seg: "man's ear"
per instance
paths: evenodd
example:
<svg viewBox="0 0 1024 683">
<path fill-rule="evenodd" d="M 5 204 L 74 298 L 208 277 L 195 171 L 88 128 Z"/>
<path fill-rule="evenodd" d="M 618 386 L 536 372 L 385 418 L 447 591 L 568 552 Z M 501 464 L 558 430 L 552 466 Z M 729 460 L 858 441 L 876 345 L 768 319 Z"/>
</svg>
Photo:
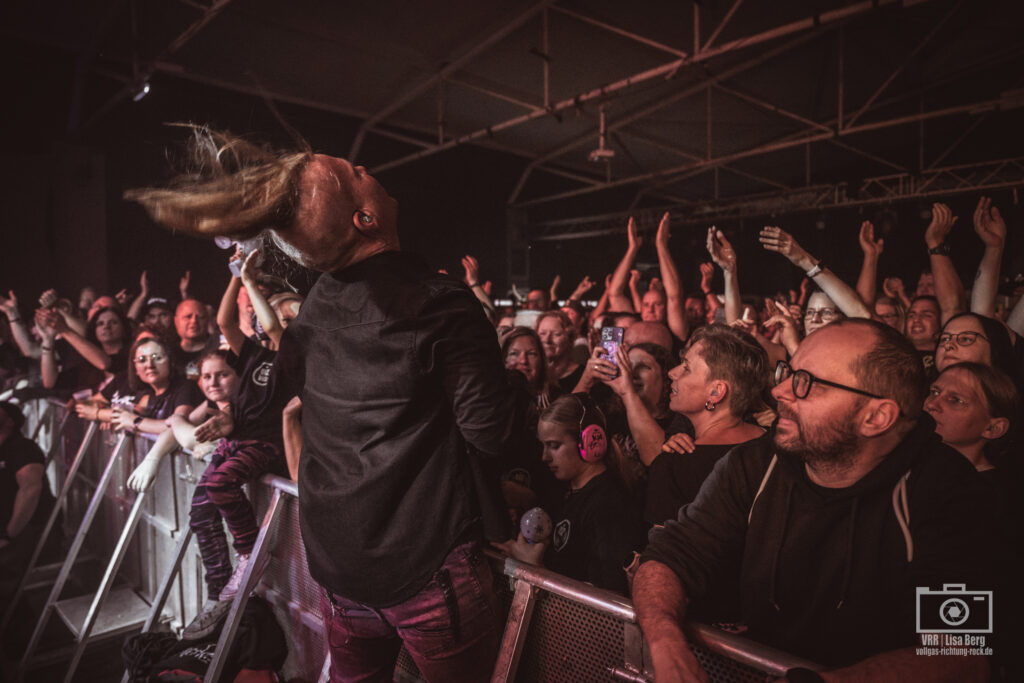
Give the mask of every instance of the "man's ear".
<svg viewBox="0 0 1024 683">
<path fill-rule="evenodd" d="M 360 210 L 356 210 L 353 214 L 352 220 L 353 224 L 357 231 L 363 234 L 367 234 L 377 232 L 379 228 L 376 216 L 370 213 Z"/>
<path fill-rule="evenodd" d="M 992 418 L 989 423 L 985 428 L 982 433 L 983 438 L 990 439 L 999 439 L 1008 432 L 1010 424 L 1008 418 L 1002 417 L 997 418 Z"/>
<path fill-rule="evenodd" d="M 890 399 L 883 399 L 868 405 L 867 411 L 860 423 L 860 432 L 862 436 L 869 438 L 878 436 L 889 430 L 897 421 L 901 415 L 901 411 L 897 403 Z"/>
</svg>

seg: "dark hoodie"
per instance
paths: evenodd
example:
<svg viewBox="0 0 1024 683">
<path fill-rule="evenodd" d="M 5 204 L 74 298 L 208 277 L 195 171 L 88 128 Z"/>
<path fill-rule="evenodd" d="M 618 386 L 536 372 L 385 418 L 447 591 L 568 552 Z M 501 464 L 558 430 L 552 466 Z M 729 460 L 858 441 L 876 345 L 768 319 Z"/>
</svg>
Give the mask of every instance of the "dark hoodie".
<svg viewBox="0 0 1024 683">
<path fill-rule="evenodd" d="M 943 584 L 965 584 L 969 590 L 991 590 L 991 514 L 976 472 L 960 454 L 940 442 L 926 416 L 875 469 L 847 489 L 827 489 L 811 483 L 800 459 L 780 456 L 766 482 L 764 477 L 775 452 L 769 436 L 738 446 L 720 460 L 692 504 L 681 508 L 678 519 L 652 531 L 642 561 L 658 560 L 678 573 L 689 599 L 699 601 L 717 576 L 738 575 L 742 618 L 751 637 L 772 646 L 831 667 L 848 665 L 880 652 L 920 644 L 915 627 L 916 586 L 942 589 Z M 894 510 L 894 491 L 907 471 L 906 495 L 910 544 L 903 533 Z"/>
</svg>

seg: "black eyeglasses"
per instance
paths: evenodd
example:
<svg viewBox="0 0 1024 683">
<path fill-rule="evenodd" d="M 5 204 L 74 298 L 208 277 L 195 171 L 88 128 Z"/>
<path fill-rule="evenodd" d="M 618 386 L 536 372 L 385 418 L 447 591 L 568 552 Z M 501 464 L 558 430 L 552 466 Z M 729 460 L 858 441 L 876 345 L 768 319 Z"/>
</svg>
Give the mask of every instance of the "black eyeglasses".
<svg viewBox="0 0 1024 683">
<path fill-rule="evenodd" d="M 795 370 L 785 361 L 779 361 L 776 366 L 774 378 L 775 384 L 779 385 L 788 378 L 792 378 L 792 389 L 794 396 L 798 399 L 803 399 L 807 397 L 812 387 L 816 383 L 848 391 L 872 398 L 879 399 L 883 397 L 863 390 L 818 378 L 805 370 Z"/>
<path fill-rule="evenodd" d="M 980 333 L 971 331 L 956 333 L 946 333 L 939 336 L 938 341 L 938 345 L 944 345 L 955 339 L 957 346 L 968 346 L 972 345 L 980 338 L 988 341 L 987 337 Z"/>
</svg>

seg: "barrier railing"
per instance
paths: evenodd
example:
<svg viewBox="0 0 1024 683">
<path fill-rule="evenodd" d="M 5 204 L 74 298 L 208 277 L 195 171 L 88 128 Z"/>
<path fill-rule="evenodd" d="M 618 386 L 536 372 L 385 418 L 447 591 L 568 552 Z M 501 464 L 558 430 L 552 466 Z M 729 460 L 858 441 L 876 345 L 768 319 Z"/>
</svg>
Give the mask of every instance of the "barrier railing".
<svg viewBox="0 0 1024 683">
<path fill-rule="evenodd" d="M 69 467 L 60 431 L 46 444 L 54 466 L 60 470 L 66 522 L 80 528 L 71 544 L 75 555 L 87 539 L 81 522 L 98 518 L 106 533 L 88 535 L 93 554 L 108 561 L 104 579 L 93 594 L 79 599 L 90 606 L 65 680 L 69 680 L 90 637 L 90 618 L 95 624 L 116 573 L 147 606 L 147 614 L 133 616 L 132 627 L 150 630 L 162 622 L 177 632 L 198 612 L 203 601 L 202 566 L 188 527 L 187 514 L 198 470 L 189 454 L 178 452 L 166 459 L 148 496 L 126 491 L 126 478 L 150 446 L 151 438 L 125 436 L 113 446 L 108 438 L 96 438 L 95 425 L 88 425 Z M 505 602 L 509 615 L 493 679 L 496 683 L 519 681 L 651 681 L 649 660 L 631 601 L 623 597 L 554 573 L 491 554 L 492 565 L 506 577 Z M 263 521 L 248 569 L 223 629 L 206 680 L 217 681 L 250 592 L 266 599 L 288 636 L 289 653 L 282 672 L 288 681 L 325 681 L 327 649 L 322 635 L 319 588 L 309 575 L 298 520 L 298 492 L 295 482 L 270 475 L 249 486 L 249 496 Z M 706 625 L 689 624 L 696 657 L 714 681 L 760 681 L 781 676 L 792 667 L 818 668 L 813 664 Z M 78 418 L 68 420 L 61 404 L 30 409 L 26 433 L 50 434 L 65 420 L 71 433 Z M 106 466 L 86 505 L 85 496 L 68 496 L 77 472 L 98 471 L 100 462 Z M 410 657 L 402 651 L 395 680 L 415 681 L 419 675 Z M 59 575 L 46 606 L 57 605 L 63 578 Z M 21 668 L 28 666 L 35 641 Z M 112 479 L 115 486 L 106 491 L 104 484 Z M 96 516 L 105 506 L 107 514 Z"/>
</svg>

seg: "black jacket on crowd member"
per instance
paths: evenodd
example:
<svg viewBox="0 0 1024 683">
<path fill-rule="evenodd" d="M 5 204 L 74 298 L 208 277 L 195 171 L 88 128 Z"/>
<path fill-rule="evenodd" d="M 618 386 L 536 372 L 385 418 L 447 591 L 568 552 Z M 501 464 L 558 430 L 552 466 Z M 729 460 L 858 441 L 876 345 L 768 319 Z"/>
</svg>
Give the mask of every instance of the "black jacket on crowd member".
<svg viewBox="0 0 1024 683">
<path fill-rule="evenodd" d="M 929 417 L 925 416 L 879 465 L 849 488 L 831 489 L 817 486 L 808 479 L 802 459 L 780 455 L 766 478 L 773 455 L 772 441 L 763 438 L 737 446 L 719 461 L 695 499 L 661 529 L 655 529 L 641 561 L 658 560 L 679 576 L 689 600 L 700 601 L 716 578 L 738 570 L 741 614 L 751 637 L 769 645 L 830 667 L 847 665 L 882 652 L 921 644 L 915 628 L 916 587 L 941 590 L 945 584 L 965 584 L 969 590 L 989 590 L 993 588 L 991 512 L 979 475 L 963 456 L 939 441 Z M 908 474 L 905 484 L 909 538 L 905 537 L 894 509 L 900 502 L 901 480 Z M 925 614 L 925 619 L 933 624 L 938 616 Z"/>
<path fill-rule="evenodd" d="M 227 362 L 239 376 L 239 382 L 230 403 L 234 425 L 230 438 L 234 440 L 258 440 L 273 443 L 283 450 L 282 437 L 282 414 L 286 402 L 284 392 L 278 391 L 279 379 L 279 368 L 275 364 L 277 353 L 266 348 L 249 338 L 244 338 L 239 356 L 229 351 Z"/>
<path fill-rule="evenodd" d="M 278 357 L 282 377 L 295 384 L 301 399 L 304 443 L 300 463 L 300 520 L 311 576 L 329 591 L 369 606 L 386 607 L 408 600 L 426 585 L 455 544 L 481 538 L 484 525 L 491 540 L 506 540 L 511 530 L 499 489 L 510 418 L 510 396 L 496 336 L 477 299 L 463 283 L 433 271 L 419 257 L 388 251 L 320 277 L 284 335 Z"/>
</svg>

